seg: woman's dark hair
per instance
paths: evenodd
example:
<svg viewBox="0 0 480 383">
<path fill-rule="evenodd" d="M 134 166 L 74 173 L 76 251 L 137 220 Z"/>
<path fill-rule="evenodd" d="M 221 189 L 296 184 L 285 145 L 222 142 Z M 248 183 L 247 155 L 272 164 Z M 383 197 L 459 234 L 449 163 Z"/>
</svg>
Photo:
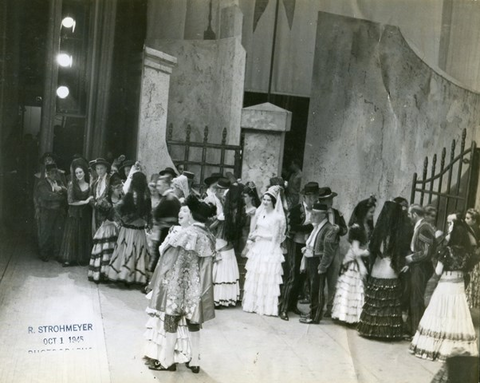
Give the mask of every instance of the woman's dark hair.
<svg viewBox="0 0 480 383">
<path fill-rule="evenodd" d="M 373 260 L 378 256 L 382 257 L 387 256 L 391 256 L 391 268 L 398 274 L 405 263 L 405 257 L 409 250 L 410 242 L 408 220 L 402 209 L 401 205 L 392 201 L 386 201 L 381 211 L 372 234 L 369 247 Z M 381 250 L 383 244 L 383 252 Z"/>
<path fill-rule="evenodd" d="M 81 169 L 83 170 L 85 178 L 84 178 L 87 183 L 89 183 L 90 178 L 88 168 L 83 165 L 78 163 L 78 164 L 72 165 L 72 171 L 71 178 L 73 183 L 77 185 L 78 185 L 78 181 L 75 174 L 76 169 L 80 168 Z"/>
<path fill-rule="evenodd" d="M 354 225 L 360 226 L 364 238 L 361 238 L 361 243 L 368 243 L 367 232 L 371 234 L 373 230 L 373 218 L 366 221 L 367 227 L 364 226 L 365 222 L 365 218 L 368 212 L 372 207 L 376 207 L 376 199 L 373 195 L 367 199 L 363 200 L 357 204 L 352 213 L 349 223 L 350 228 Z M 349 234 L 349 242 L 352 242 L 352 239 Z"/>
<path fill-rule="evenodd" d="M 261 204 L 256 188 L 252 188 L 247 186 L 243 189 L 242 194 L 247 195 L 252 198 L 252 205 L 256 207 L 257 207 Z"/>
<path fill-rule="evenodd" d="M 469 208 L 468 210 L 467 208 L 466 214 L 469 214 L 472 218 L 472 220 L 474 220 L 476 224 L 476 225 L 480 225 L 480 215 L 479 211 L 473 208 Z"/>
<path fill-rule="evenodd" d="M 468 253 L 472 252 L 472 248 L 468 231 L 468 227 L 466 223 L 461 220 L 457 219 L 453 221 L 453 226 L 447 245 L 450 246 L 454 246 L 463 247 L 466 251 Z"/>
<path fill-rule="evenodd" d="M 267 192 L 263 195 L 268 195 L 271 199 L 273 207 L 274 208 L 275 208 L 277 200 L 273 195 Z"/>
<path fill-rule="evenodd" d="M 210 203 L 207 203 L 198 199 L 195 195 L 190 195 L 184 200 L 184 205 L 188 207 L 194 220 L 201 223 L 205 223 L 209 218 L 213 217 L 216 213 L 216 206 Z"/>
<path fill-rule="evenodd" d="M 146 177 L 142 172 L 137 172 L 133 174 L 131 183 L 128 191 L 122 199 L 122 204 L 120 207 L 120 214 L 123 215 L 135 214 L 139 217 L 143 218 L 150 222 L 151 214 L 151 200 Z M 133 193 L 137 192 L 137 201 L 134 203 Z"/>
</svg>

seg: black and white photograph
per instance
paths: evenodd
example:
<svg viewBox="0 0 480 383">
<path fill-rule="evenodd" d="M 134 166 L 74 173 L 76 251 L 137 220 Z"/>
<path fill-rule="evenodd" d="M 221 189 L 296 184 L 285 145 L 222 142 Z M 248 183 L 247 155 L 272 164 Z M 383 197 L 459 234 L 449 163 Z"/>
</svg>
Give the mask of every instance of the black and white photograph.
<svg viewBox="0 0 480 383">
<path fill-rule="evenodd" d="M 139 382 L 272 383 L 480 383 L 480 0 L 0 0 L 0 383 L 135 383 Z"/>
</svg>

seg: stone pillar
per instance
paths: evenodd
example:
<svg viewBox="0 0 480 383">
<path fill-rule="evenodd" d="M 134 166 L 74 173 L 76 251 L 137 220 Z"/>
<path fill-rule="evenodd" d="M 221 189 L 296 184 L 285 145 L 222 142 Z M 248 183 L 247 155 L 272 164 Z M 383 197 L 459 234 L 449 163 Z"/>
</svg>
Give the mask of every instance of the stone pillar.
<svg viewBox="0 0 480 383">
<path fill-rule="evenodd" d="M 166 145 L 167 112 L 170 81 L 170 77 L 173 68 L 177 62 L 176 58 L 154 49 L 145 46 L 144 52 L 140 98 L 138 130 L 136 148 L 137 158 L 143 165 L 147 173 L 147 177 L 167 167 L 174 167 Z"/>
<path fill-rule="evenodd" d="M 253 181 L 257 187 L 259 193 L 265 192 L 270 178 L 276 176 L 281 176 L 284 148 L 285 133 L 290 130 L 292 113 L 286 110 L 269 103 L 265 103 L 242 109 L 242 114 L 241 121 L 242 131 L 245 135 L 242 164 L 242 174 L 241 178 L 243 182 L 249 181 Z"/>
</svg>

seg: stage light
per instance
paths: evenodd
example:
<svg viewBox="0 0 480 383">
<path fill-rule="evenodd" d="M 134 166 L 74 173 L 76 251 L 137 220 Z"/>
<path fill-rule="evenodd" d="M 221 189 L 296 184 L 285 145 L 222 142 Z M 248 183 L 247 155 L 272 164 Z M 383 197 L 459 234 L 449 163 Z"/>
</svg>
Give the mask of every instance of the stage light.
<svg viewBox="0 0 480 383">
<path fill-rule="evenodd" d="M 71 67 L 73 62 L 73 57 L 65 53 L 59 53 L 57 56 L 57 62 L 60 66 L 65 67 Z"/>
<path fill-rule="evenodd" d="M 72 17 L 68 16 L 64 18 L 63 17 L 62 23 L 63 27 L 68 28 L 72 28 L 72 32 L 75 27 L 76 22 L 75 21 Z"/>
<path fill-rule="evenodd" d="M 68 87 L 64 86 L 59 86 L 61 87 L 58 87 L 56 92 L 58 97 L 62 99 L 64 99 L 69 96 L 69 91 Z"/>
</svg>

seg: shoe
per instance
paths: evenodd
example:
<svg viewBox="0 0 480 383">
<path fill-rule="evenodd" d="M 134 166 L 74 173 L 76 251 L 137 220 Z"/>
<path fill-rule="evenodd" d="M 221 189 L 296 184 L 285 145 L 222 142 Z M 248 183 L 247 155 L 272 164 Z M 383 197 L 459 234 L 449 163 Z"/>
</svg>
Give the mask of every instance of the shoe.
<svg viewBox="0 0 480 383">
<path fill-rule="evenodd" d="M 68 262 L 64 262 L 62 265 L 62 267 L 69 267 L 70 265 L 70 263 Z"/>
<path fill-rule="evenodd" d="M 193 373 L 198 374 L 200 370 L 200 366 L 190 366 L 189 362 L 187 362 L 185 363 L 187 368 L 189 368 L 192 372 Z"/>
<path fill-rule="evenodd" d="M 319 324 L 320 322 L 321 321 L 316 321 L 310 318 L 300 318 L 299 321 L 300 323 L 307 324 Z"/>
<path fill-rule="evenodd" d="M 410 341 L 411 341 L 413 337 L 409 334 L 403 334 L 402 336 L 403 340 Z"/>
<path fill-rule="evenodd" d="M 305 314 L 304 312 L 297 308 L 295 308 L 291 311 L 297 315 L 302 316 Z"/>
<path fill-rule="evenodd" d="M 279 316 L 280 318 L 281 319 L 287 321 L 289 321 L 289 318 L 287 312 L 281 312 Z"/>
<path fill-rule="evenodd" d="M 332 313 L 331 310 L 327 310 L 324 314 L 324 317 L 327 318 L 331 318 Z"/>
<path fill-rule="evenodd" d="M 160 363 L 156 361 L 154 363 L 148 366 L 149 369 L 159 371 L 176 371 L 176 364 L 173 364 L 167 368 L 165 367 Z"/>
</svg>

